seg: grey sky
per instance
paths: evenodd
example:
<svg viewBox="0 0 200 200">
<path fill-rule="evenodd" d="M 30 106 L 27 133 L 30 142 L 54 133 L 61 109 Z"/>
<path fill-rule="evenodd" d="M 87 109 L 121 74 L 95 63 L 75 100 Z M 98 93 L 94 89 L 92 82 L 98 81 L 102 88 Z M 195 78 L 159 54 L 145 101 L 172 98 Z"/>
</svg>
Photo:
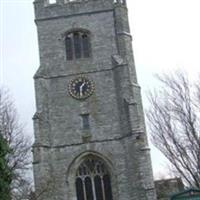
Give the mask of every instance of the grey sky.
<svg viewBox="0 0 200 200">
<path fill-rule="evenodd" d="M 128 2 L 131 30 L 133 37 L 133 42 L 134 54 L 139 83 L 141 85 L 143 93 L 144 106 L 147 106 L 145 92 L 149 89 L 156 87 L 156 82 L 153 77 L 153 73 L 167 72 L 179 68 L 183 68 L 189 72 L 191 78 L 195 77 L 200 70 L 200 4 L 200 0 L 127 0 Z M 32 0 L 0 0 L 0 84 L 9 87 L 14 98 L 21 120 L 25 125 L 27 131 L 31 136 L 32 132 L 32 117 L 35 110 L 33 76 L 39 65 L 39 59 L 38 52 L 36 28 L 34 24 L 34 18 Z M 160 172 L 164 171 L 164 167 L 162 166 L 163 160 L 159 153 L 153 149 L 152 153 L 154 172 L 157 176 Z"/>
</svg>

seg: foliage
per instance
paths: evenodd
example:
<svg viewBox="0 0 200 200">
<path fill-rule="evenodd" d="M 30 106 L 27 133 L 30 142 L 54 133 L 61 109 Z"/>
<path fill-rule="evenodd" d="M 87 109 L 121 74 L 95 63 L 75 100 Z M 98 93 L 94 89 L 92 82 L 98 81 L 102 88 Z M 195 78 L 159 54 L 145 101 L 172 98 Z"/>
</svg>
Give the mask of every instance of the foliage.
<svg viewBox="0 0 200 200">
<path fill-rule="evenodd" d="M 28 138 L 24 136 L 23 127 L 19 122 L 16 110 L 13 102 L 7 90 L 0 88 L 0 126 L 1 134 L 5 141 L 9 150 L 6 156 L 7 164 L 9 167 L 10 172 L 12 176 L 11 177 L 11 183 L 10 188 L 12 196 L 12 199 L 16 199 L 18 195 L 20 195 L 21 188 L 22 184 L 25 185 L 24 182 L 27 178 L 26 179 L 25 175 L 28 169 L 30 169 L 31 157 L 31 146 L 29 138 Z"/>
<path fill-rule="evenodd" d="M 187 185 L 200 188 L 200 116 L 200 80 L 199 78 L 198 83 L 191 85 L 186 75 L 182 72 L 178 72 L 168 75 L 156 76 L 162 85 L 162 88 L 158 91 L 151 92 L 149 96 L 150 107 L 147 112 L 147 116 L 150 132 L 152 142 L 165 156 L 171 164 L 173 172 L 176 176 L 181 176 Z"/>
<path fill-rule="evenodd" d="M 12 174 L 11 176 L 11 171 L 8 165 L 7 156 L 10 151 L 8 144 L 7 144 L 5 139 L 2 136 L 0 131 L 0 196 L 2 200 L 9 200 L 11 199 L 10 190 L 11 180 Z"/>
</svg>

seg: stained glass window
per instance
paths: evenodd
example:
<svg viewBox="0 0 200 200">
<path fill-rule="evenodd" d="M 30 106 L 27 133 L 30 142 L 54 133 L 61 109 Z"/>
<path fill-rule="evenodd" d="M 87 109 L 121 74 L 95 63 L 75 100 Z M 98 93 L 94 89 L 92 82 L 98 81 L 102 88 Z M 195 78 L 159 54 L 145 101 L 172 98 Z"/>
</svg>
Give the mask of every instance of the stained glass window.
<svg viewBox="0 0 200 200">
<path fill-rule="evenodd" d="M 94 177 L 95 190 L 96 196 L 96 200 L 103 200 L 103 196 L 102 183 L 101 177 L 98 175 Z"/>
<path fill-rule="evenodd" d="M 109 173 L 103 161 L 102 160 L 95 157 L 87 157 L 82 163 L 79 167 L 76 174 L 76 184 L 77 200 L 113 200 L 112 193 L 111 181 Z"/>
<path fill-rule="evenodd" d="M 76 181 L 76 186 L 77 200 L 84 200 L 84 194 L 83 187 L 83 183 L 81 178 L 77 178 Z"/>
<path fill-rule="evenodd" d="M 86 177 L 85 180 L 85 184 L 86 198 L 88 200 L 93 200 L 93 193 L 92 182 L 91 177 Z"/>
<path fill-rule="evenodd" d="M 111 186 L 110 177 L 108 175 L 104 175 L 103 180 L 105 191 L 105 198 L 106 196 L 105 200 L 111 200 L 112 198 Z"/>
</svg>

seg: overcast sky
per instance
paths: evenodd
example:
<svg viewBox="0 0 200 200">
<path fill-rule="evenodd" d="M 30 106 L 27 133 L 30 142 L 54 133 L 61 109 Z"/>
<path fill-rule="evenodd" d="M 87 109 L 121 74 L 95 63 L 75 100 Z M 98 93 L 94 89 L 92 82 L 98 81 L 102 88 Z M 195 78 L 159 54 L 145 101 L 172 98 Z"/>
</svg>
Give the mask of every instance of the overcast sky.
<svg viewBox="0 0 200 200">
<path fill-rule="evenodd" d="M 133 37 L 133 45 L 136 67 L 139 83 L 142 88 L 144 107 L 146 107 L 146 92 L 150 89 L 156 87 L 156 82 L 153 76 L 156 73 L 169 72 L 178 68 L 182 68 L 187 71 L 192 79 L 199 73 L 200 69 L 200 0 L 128 0 L 130 26 Z M 34 23 L 34 17 L 32 0 L 0 0 L 0 84 L 9 88 L 16 103 L 20 119 L 26 126 L 27 133 L 33 135 L 32 121 L 31 119 L 35 110 L 33 76 L 39 65 L 38 47 L 37 40 L 36 27 Z M 154 172 L 156 176 L 165 172 L 164 161 L 160 154 L 155 149 L 151 149 Z"/>
</svg>

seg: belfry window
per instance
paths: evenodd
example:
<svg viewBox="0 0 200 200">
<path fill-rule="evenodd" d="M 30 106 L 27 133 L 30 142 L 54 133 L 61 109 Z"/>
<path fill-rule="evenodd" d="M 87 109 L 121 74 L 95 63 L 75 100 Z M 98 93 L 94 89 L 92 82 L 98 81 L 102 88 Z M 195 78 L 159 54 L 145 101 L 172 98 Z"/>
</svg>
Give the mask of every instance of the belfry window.
<svg viewBox="0 0 200 200">
<path fill-rule="evenodd" d="M 86 58 L 90 56 L 90 49 L 89 38 L 87 34 L 83 34 L 82 36 L 82 40 L 83 48 L 84 57 L 86 57 Z"/>
<path fill-rule="evenodd" d="M 79 167 L 76 174 L 76 188 L 77 200 L 111 200 L 113 199 L 112 194 L 111 181 L 109 173 L 104 163 L 99 159 L 95 157 L 87 157 Z"/>
<path fill-rule="evenodd" d="M 66 35 L 65 40 L 66 52 L 66 56 L 67 60 L 71 60 L 75 59 L 86 58 L 90 57 L 91 52 L 90 47 L 90 40 L 89 33 L 84 31 L 73 31 L 75 32 L 71 32 Z"/>
</svg>

